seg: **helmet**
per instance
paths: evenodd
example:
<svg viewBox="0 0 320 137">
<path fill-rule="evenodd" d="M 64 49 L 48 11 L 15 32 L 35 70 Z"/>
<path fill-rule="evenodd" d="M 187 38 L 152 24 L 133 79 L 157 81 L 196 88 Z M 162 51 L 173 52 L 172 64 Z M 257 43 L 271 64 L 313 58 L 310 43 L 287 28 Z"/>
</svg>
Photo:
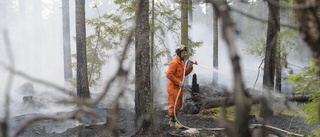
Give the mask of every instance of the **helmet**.
<svg viewBox="0 0 320 137">
<path fill-rule="evenodd" d="M 183 45 L 181 45 L 181 46 L 177 48 L 175 52 L 176 52 L 176 54 L 180 56 L 182 50 L 183 51 L 187 51 L 187 47 Z"/>
</svg>

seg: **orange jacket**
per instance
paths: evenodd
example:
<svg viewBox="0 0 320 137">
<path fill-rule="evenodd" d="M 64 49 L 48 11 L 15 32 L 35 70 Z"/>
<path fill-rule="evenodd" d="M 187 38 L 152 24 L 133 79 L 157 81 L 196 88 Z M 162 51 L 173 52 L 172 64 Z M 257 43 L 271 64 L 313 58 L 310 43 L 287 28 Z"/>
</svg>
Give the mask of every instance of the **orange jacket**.
<svg viewBox="0 0 320 137">
<path fill-rule="evenodd" d="M 167 91 L 169 92 L 173 91 L 178 92 L 179 90 L 179 85 L 182 81 L 183 75 L 184 65 L 185 65 L 183 61 L 182 62 L 179 56 L 176 56 L 171 62 L 168 69 L 166 73 L 166 77 L 169 79 L 167 87 Z M 191 73 L 191 72 L 193 69 L 193 67 L 189 66 L 186 69 L 185 76 L 186 76 Z"/>
</svg>

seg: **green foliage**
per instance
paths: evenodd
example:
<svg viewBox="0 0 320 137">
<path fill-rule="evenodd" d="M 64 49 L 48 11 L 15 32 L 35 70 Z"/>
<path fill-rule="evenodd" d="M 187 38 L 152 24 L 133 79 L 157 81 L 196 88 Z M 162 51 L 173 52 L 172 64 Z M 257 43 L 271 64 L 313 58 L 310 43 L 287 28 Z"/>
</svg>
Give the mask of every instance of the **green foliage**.
<svg viewBox="0 0 320 137">
<path fill-rule="evenodd" d="M 286 64 L 288 64 L 286 59 L 288 54 L 292 48 L 294 45 L 295 47 L 296 40 L 295 38 L 297 37 L 295 32 L 291 30 L 287 29 L 285 29 L 280 32 L 278 36 L 278 44 L 277 51 L 280 52 L 281 56 L 281 60 L 285 67 L 288 65 Z M 247 48 L 248 49 L 243 49 L 244 53 L 249 55 L 253 55 L 258 57 L 262 59 L 264 59 L 266 50 L 266 39 L 265 35 L 263 35 L 259 36 L 253 37 L 253 40 L 248 42 L 251 47 Z"/>
<path fill-rule="evenodd" d="M 283 29 L 278 35 L 278 41 L 277 52 L 279 52 L 280 53 L 280 61 L 282 67 L 287 68 L 288 66 L 288 64 L 287 57 L 290 52 L 297 42 L 295 38 L 297 37 L 297 35 L 294 31 L 287 29 Z M 266 51 L 266 38 L 263 34 L 262 36 L 257 36 L 252 39 L 255 39 L 251 42 L 247 42 L 252 46 L 248 48 L 243 50 L 245 54 L 257 56 L 258 57 L 262 60 L 264 60 Z M 279 56 L 278 54 L 276 54 L 277 58 L 279 58 L 278 56 Z"/>
<path fill-rule="evenodd" d="M 303 105 L 303 110 L 310 116 L 306 119 L 306 123 L 310 124 L 314 123 L 319 122 L 319 107 L 320 93 L 320 89 L 319 87 L 320 83 L 320 79 L 316 74 L 316 66 L 315 61 L 313 58 L 311 61 L 311 65 L 307 67 L 304 71 L 294 75 L 289 75 L 288 79 L 290 80 L 288 81 L 296 84 L 296 92 L 300 93 L 304 93 L 308 92 L 311 99 L 311 102 L 307 104 Z M 315 132 L 319 134 L 316 135 L 320 135 L 320 129 L 319 129 Z"/>
<path fill-rule="evenodd" d="M 296 45 L 297 41 L 295 38 L 297 38 L 297 33 L 289 29 L 283 29 L 279 34 L 278 38 L 278 42 L 279 46 L 277 47 L 277 51 L 280 52 L 280 59 L 282 64 L 286 69 L 288 66 L 288 64 L 287 57 L 289 53 L 292 49 L 292 47 Z"/>
<path fill-rule="evenodd" d="M 129 30 L 134 20 L 135 14 L 135 0 L 117 0 L 113 2 L 120 7 L 112 13 L 106 13 L 100 14 L 98 7 L 93 5 L 92 7 L 97 10 L 98 16 L 97 18 L 87 19 L 86 21 L 87 25 L 93 28 L 94 32 L 87 36 L 87 58 L 88 70 L 89 86 L 99 86 L 99 81 L 101 78 L 101 70 L 111 56 L 107 54 L 107 51 L 119 48 L 124 40 L 127 36 Z M 175 4 L 171 2 L 168 1 L 164 2 L 155 2 L 155 19 L 154 24 L 150 21 L 150 27 L 155 34 L 154 53 L 153 57 L 155 65 L 163 65 L 158 63 L 162 57 L 166 56 L 169 58 L 171 51 L 167 50 L 169 49 L 166 45 L 166 33 L 170 32 L 173 36 L 176 41 L 177 45 L 180 43 L 180 17 L 176 13 L 180 10 L 180 6 L 171 6 Z M 194 55 L 194 48 L 201 46 L 202 42 L 193 42 L 189 37 L 189 45 L 190 53 Z M 72 65 L 75 70 L 76 67 L 75 62 Z M 193 8 L 188 7 L 189 11 Z M 72 57 L 76 57 L 76 55 L 72 55 Z"/>
<path fill-rule="evenodd" d="M 320 129 L 316 129 L 318 130 L 313 130 L 313 133 L 316 135 L 310 135 L 306 137 L 319 137 L 320 135 Z"/>
<path fill-rule="evenodd" d="M 311 65 L 307 67 L 304 71 L 294 75 L 289 75 L 288 79 L 290 83 L 291 82 L 296 84 L 296 92 L 303 93 L 308 92 L 317 93 L 319 87 L 320 81 L 319 77 L 315 74 L 316 67 L 314 59 L 311 59 Z"/>
<path fill-rule="evenodd" d="M 196 42 L 191 40 L 191 38 L 189 38 L 189 45 L 187 45 L 191 48 L 189 48 L 190 50 L 188 52 L 189 56 L 193 56 L 191 55 L 195 54 L 196 50 L 194 49 L 197 48 L 201 46 L 202 46 L 203 42 L 201 41 Z"/>
<path fill-rule="evenodd" d="M 115 14 L 104 14 L 101 16 L 99 11 L 98 6 L 94 6 L 94 7 L 99 15 L 97 18 L 89 19 L 86 20 L 87 25 L 92 27 L 94 30 L 93 34 L 88 35 L 86 40 L 87 54 L 87 62 L 88 74 L 89 86 L 91 87 L 95 86 L 99 86 L 99 82 L 101 78 L 101 70 L 102 68 L 111 56 L 107 54 L 107 50 L 117 49 L 115 48 L 121 47 L 121 41 L 123 41 L 127 35 L 127 29 L 124 24 L 127 22 L 119 15 Z M 72 65 L 75 70 L 77 68 L 74 62 Z M 72 57 L 76 58 L 76 55 L 72 55 Z M 76 82 L 71 82 L 74 83 Z"/>
<path fill-rule="evenodd" d="M 171 56 L 172 51 L 169 50 L 169 46 L 166 41 L 167 41 L 166 37 L 168 33 L 171 33 L 175 40 L 176 40 L 180 39 L 179 35 L 180 29 L 179 25 L 180 23 L 180 18 L 174 13 L 179 10 L 177 6 L 172 6 L 172 3 L 168 1 L 165 1 L 161 2 L 155 2 L 154 7 L 154 24 L 152 23 L 152 19 L 151 17 L 150 23 L 150 27 L 154 33 L 154 51 L 153 60 L 155 68 L 160 68 L 155 66 L 158 66 L 163 65 L 161 59 L 163 57 L 167 57 L 167 63 L 171 60 L 170 56 Z M 177 41 L 176 41 L 176 43 L 181 43 Z"/>
<path fill-rule="evenodd" d="M 244 53 L 250 55 L 254 55 L 262 59 L 264 59 L 265 56 L 266 42 L 265 36 L 257 36 L 259 37 L 254 37 L 252 42 L 247 42 L 252 46 L 246 49 L 243 49 Z"/>
<path fill-rule="evenodd" d="M 267 25 L 257 21 L 251 22 L 253 21 L 247 21 L 249 25 L 245 25 L 244 28 L 245 38 L 247 42 L 250 46 L 249 48 L 243 49 L 244 54 L 246 54 L 256 56 L 263 60 L 265 57 L 266 43 Z M 293 46 L 295 46 L 297 42 L 297 32 L 290 29 L 282 28 L 281 28 L 280 32 L 278 35 L 278 44 L 277 51 L 280 52 L 281 64 L 286 68 L 288 63 L 287 61 L 287 57 L 291 50 Z M 256 2 L 249 6 L 247 13 L 256 13 L 259 15 L 265 15 L 264 12 L 265 7 L 262 6 L 265 4 L 260 4 Z M 288 20 L 289 23 L 294 24 L 294 17 L 293 10 L 286 10 L 286 11 L 280 13 L 281 22 L 282 21 Z M 256 27 L 262 27 L 257 29 L 262 30 L 257 32 L 252 31 L 252 28 L 258 28 Z M 294 5 L 293 4 L 293 0 L 290 0 L 286 2 L 290 6 Z"/>
<path fill-rule="evenodd" d="M 135 1 L 131 0 L 115 0 L 114 3 L 119 5 L 120 6 L 118 10 L 119 12 L 120 10 L 123 14 L 128 15 L 132 15 L 135 11 Z"/>
</svg>

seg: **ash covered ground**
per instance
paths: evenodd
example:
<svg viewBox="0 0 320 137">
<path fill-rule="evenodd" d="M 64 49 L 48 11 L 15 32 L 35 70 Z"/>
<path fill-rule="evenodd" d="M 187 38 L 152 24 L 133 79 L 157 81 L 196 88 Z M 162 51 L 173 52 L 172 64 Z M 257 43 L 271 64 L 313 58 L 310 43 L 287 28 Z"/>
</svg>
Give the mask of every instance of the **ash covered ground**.
<svg viewBox="0 0 320 137">
<path fill-rule="evenodd" d="M 61 121 L 43 120 L 42 121 L 38 121 L 31 124 L 22 132 L 21 136 L 32 137 L 83 137 L 106 136 L 114 136 L 110 126 L 108 123 L 88 124 L 79 123 L 77 126 L 72 127 L 68 127 L 78 122 L 74 120 Z M 312 135 L 312 130 L 316 128 L 316 125 L 308 125 L 304 123 L 304 119 L 297 117 L 290 116 L 286 115 L 278 115 L 267 118 L 267 124 L 285 130 L 295 133 L 306 135 Z M 221 127 L 219 123 L 216 119 L 208 117 L 211 114 L 198 114 L 194 115 L 186 114 L 179 114 L 178 118 L 181 123 L 187 126 L 194 128 L 214 128 Z M 134 111 L 126 109 L 119 109 L 119 116 L 117 121 L 118 130 L 116 131 L 119 135 L 124 137 L 135 136 L 149 136 L 147 135 L 135 135 L 134 122 Z M 167 133 L 171 131 L 176 129 L 169 128 L 168 121 L 169 119 L 166 114 L 167 113 L 164 109 L 160 111 L 157 111 L 154 115 L 154 126 L 152 130 L 153 135 L 166 137 L 167 136 L 173 136 Z M 207 136 L 214 135 L 218 137 L 223 135 L 223 131 L 209 131 L 203 130 L 195 136 Z M 16 117 L 17 122 L 22 122 L 24 118 L 20 117 Z M 256 123 L 255 118 L 250 119 L 250 123 Z M 31 116 L 29 114 L 29 119 Z M 27 115 L 25 118 L 27 119 Z"/>
<path fill-rule="evenodd" d="M 90 121 L 87 115 L 82 115 L 79 119 L 69 120 L 39 120 L 27 125 L 26 127 L 19 136 L 24 137 L 83 137 L 106 136 L 114 136 L 117 134 L 124 137 L 135 136 L 151 136 L 149 135 L 135 135 L 134 115 L 135 117 L 134 109 L 130 108 L 122 108 L 118 109 L 117 124 L 114 125 L 110 123 L 110 118 L 113 110 L 109 108 L 105 108 L 101 106 L 93 106 L 91 109 L 106 116 L 106 118 L 101 118 L 94 121 Z M 297 117 L 281 114 L 280 114 L 266 118 L 267 124 L 287 131 L 304 135 L 312 135 L 312 130 L 317 128 L 317 125 L 307 125 L 304 121 L 305 119 L 301 117 Z M 188 114 L 181 112 L 178 116 L 178 120 L 183 124 L 189 127 L 196 128 L 217 128 L 221 127 L 219 120 L 213 118 L 212 114 L 205 110 L 201 110 L 198 114 Z M 175 130 L 169 127 L 168 122 L 167 110 L 160 106 L 156 105 L 153 116 L 154 124 L 152 128 L 152 134 L 155 136 L 173 136 L 169 134 L 169 132 Z M 10 124 L 10 128 L 11 134 L 29 119 L 39 117 L 46 116 L 45 114 L 39 113 L 30 113 L 12 117 L 8 120 Z M 199 133 L 192 136 L 208 136 L 213 135 L 218 137 L 220 136 L 224 136 L 223 131 L 215 131 L 201 130 Z M 211 86 L 200 86 L 200 90 L 206 92 L 210 91 L 210 96 L 221 96 L 221 92 L 213 89 Z M 55 116 L 70 116 L 75 108 L 68 111 L 56 113 Z M 260 122 L 254 115 L 248 120 L 252 125 Z M 40 107 L 41 105 L 35 103 L 28 103 L 29 107 L 33 105 Z M 186 88 L 186 95 L 190 89 L 191 88 Z M 116 126 L 116 130 L 112 130 L 114 126 Z M 183 136 L 189 136 L 188 134 Z"/>
</svg>

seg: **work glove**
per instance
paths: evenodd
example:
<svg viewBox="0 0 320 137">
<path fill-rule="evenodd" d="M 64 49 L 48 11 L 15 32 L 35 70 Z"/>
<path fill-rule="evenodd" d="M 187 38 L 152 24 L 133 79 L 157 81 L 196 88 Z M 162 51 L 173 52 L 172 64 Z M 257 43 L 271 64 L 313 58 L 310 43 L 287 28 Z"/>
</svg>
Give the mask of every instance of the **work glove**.
<svg viewBox="0 0 320 137">
<path fill-rule="evenodd" d="M 184 83 L 182 82 L 180 82 L 179 87 L 183 87 Z"/>
<path fill-rule="evenodd" d="M 188 61 L 192 64 L 194 64 L 198 65 L 197 61 L 193 60 L 195 61 L 190 60 Z"/>
<path fill-rule="evenodd" d="M 198 65 L 197 61 L 195 61 L 189 60 L 188 62 L 188 66 L 193 67 L 193 63 L 194 64 Z"/>
</svg>

